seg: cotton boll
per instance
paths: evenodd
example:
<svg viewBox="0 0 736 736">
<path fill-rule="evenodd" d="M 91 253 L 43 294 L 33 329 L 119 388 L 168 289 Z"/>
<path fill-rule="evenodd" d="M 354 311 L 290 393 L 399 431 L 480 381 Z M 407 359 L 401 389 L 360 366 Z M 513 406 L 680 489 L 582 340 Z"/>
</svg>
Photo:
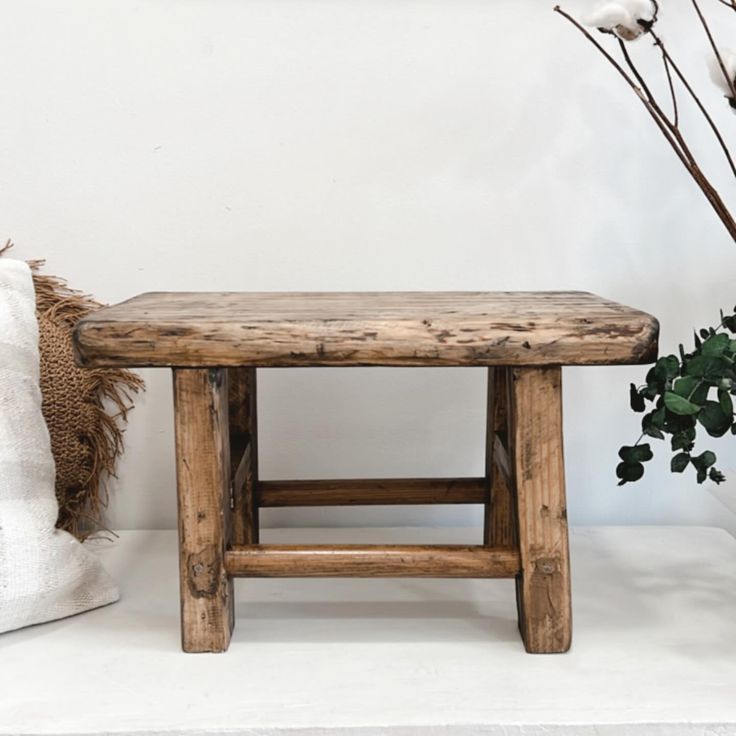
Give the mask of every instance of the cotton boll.
<svg viewBox="0 0 736 736">
<path fill-rule="evenodd" d="M 623 24 L 631 24 L 632 18 L 628 11 L 619 3 L 611 2 L 602 6 L 588 15 L 584 19 L 584 23 L 589 26 L 597 28 L 604 28 L 611 31 L 615 26 Z"/>
<path fill-rule="evenodd" d="M 637 39 L 643 34 L 645 29 L 637 23 L 633 23 L 631 24 L 619 24 L 612 29 L 615 34 L 623 40 L 628 41 L 632 41 Z"/>
<path fill-rule="evenodd" d="M 658 6 L 654 0 L 616 0 L 603 5 L 584 19 L 585 24 L 594 27 L 604 32 L 612 33 L 624 40 L 629 41 L 635 40 L 644 34 L 656 20 Z"/>
<path fill-rule="evenodd" d="M 622 4 L 626 7 L 634 18 L 646 21 L 652 21 L 656 15 L 657 7 L 652 0 L 623 0 Z"/>
</svg>

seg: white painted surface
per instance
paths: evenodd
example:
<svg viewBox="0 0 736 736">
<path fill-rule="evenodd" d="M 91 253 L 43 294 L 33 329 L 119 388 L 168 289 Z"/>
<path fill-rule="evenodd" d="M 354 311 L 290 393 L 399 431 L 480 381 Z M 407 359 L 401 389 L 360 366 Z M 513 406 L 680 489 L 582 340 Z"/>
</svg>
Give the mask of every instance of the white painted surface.
<svg viewBox="0 0 736 736">
<path fill-rule="evenodd" d="M 236 580 L 236 628 L 229 652 L 219 655 L 186 655 L 179 651 L 176 543 L 174 532 L 124 532 L 113 548 L 103 549 L 104 560 L 121 585 L 123 596 L 118 604 L 71 619 L 0 636 L 0 734 L 236 734 L 246 736 L 427 735 L 585 736 L 726 736 L 736 733 L 736 540 L 717 528 L 582 528 L 572 534 L 574 643 L 568 655 L 525 655 L 516 630 L 513 581 L 429 580 Z M 303 541 L 477 542 L 479 529 L 268 530 L 268 540 Z"/>
<path fill-rule="evenodd" d="M 661 318 L 665 353 L 732 304 L 736 250 L 633 97 L 577 33 L 551 12 L 552 0 L 148 0 L 8 0 L 0 3 L 4 63 L 0 71 L 0 237 L 13 236 L 19 257 L 48 257 L 48 270 L 110 302 L 150 289 L 587 289 L 644 309 Z M 482 372 L 334 372 L 269 372 L 261 377 L 262 470 L 266 476 L 475 474 L 482 468 Z M 736 515 L 693 483 L 692 475 L 670 477 L 664 445 L 643 482 L 618 490 L 614 473 L 617 448 L 637 438 L 638 418 L 628 411 L 627 383 L 643 379 L 641 368 L 566 370 L 566 419 L 570 515 L 576 523 L 676 523 L 718 525 L 736 531 Z M 149 390 L 132 417 L 126 455 L 111 507 L 111 525 L 126 528 L 175 526 L 170 377 L 147 371 Z M 393 509 L 349 511 L 274 511 L 263 514 L 267 524 L 472 524 L 481 521 L 477 508 Z M 662 33 L 728 132 L 734 120 L 707 77 L 704 42 L 686 0 L 669 0 L 662 9 Z M 733 14 L 710 3 L 724 38 Z M 695 126 L 697 148 L 711 164 L 707 134 Z M 590 7 L 585 0 L 569 0 L 570 9 Z M 715 445 L 733 456 L 733 441 Z M 632 51 L 650 58 L 645 42 Z"/>
</svg>

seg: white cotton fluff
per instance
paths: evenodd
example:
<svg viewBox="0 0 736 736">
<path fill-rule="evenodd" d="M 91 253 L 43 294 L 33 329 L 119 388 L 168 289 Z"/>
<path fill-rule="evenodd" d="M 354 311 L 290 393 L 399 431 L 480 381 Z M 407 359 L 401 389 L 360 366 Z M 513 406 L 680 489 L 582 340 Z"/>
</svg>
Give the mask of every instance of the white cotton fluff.
<svg viewBox="0 0 736 736">
<path fill-rule="evenodd" d="M 645 31 L 639 21 L 652 22 L 655 16 L 656 7 L 652 0 L 617 0 L 613 2 L 607 2 L 584 18 L 585 25 L 613 32 L 624 40 L 630 41 L 640 37 Z"/>
<path fill-rule="evenodd" d="M 708 65 L 712 81 L 722 90 L 727 97 L 732 98 L 733 92 L 714 53 L 708 57 Z M 732 83 L 736 80 L 736 52 L 729 49 L 719 49 L 719 54 L 728 75 Z"/>
</svg>

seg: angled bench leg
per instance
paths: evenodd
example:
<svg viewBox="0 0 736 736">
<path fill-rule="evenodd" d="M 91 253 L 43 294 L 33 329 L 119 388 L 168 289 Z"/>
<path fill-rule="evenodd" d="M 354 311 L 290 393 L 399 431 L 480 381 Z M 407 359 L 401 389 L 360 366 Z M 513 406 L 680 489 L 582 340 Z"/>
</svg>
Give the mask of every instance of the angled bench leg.
<svg viewBox="0 0 736 736">
<path fill-rule="evenodd" d="M 188 652 L 218 652 L 228 649 L 233 623 L 233 584 L 223 565 L 230 528 L 229 488 L 230 474 L 227 375 L 224 369 L 206 369 L 175 368 L 173 372 L 179 529 L 182 648 Z"/>
<path fill-rule="evenodd" d="M 517 579 L 517 600 L 519 612 L 519 626 L 527 652 L 552 653 L 568 651 L 571 641 L 571 599 L 562 430 L 561 371 L 560 367 L 524 368 L 512 369 L 511 404 L 510 409 L 514 466 L 522 573 Z"/>
<path fill-rule="evenodd" d="M 257 406 L 256 379 L 256 369 L 251 367 L 228 368 L 231 454 L 231 469 L 233 524 L 233 544 L 256 544 L 259 540 L 259 507 L 255 488 L 258 477 Z"/>
<path fill-rule="evenodd" d="M 518 542 L 512 474 L 513 469 L 509 460 L 509 417 L 508 413 L 510 384 L 508 367 L 489 367 L 488 372 L 485 473 L 487 487 L 484 520 L 484 545 L 489 546 L 516 547 Z"/>
</svg>

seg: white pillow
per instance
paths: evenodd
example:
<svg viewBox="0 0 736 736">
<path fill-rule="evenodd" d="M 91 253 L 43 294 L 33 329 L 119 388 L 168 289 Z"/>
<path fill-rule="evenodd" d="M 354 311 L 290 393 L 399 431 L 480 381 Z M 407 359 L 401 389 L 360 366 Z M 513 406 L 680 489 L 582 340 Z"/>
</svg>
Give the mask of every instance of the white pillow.
<svg viewBox="0 0 736 736">
<path fill-rule="evenodd" d="M 30 270 L 25 262 L 4 258 L 0 260 L 0 632 L 6 631 L 67 616 L 116 601 L 119 597 L 117 587 L 95 556 L 70 534 L 53 528 L 59 511 L 55 493 L 55 469 L 48 431 L 42 416 L 39 371 L 38 327 L 35 314 L 35 297 Z"/>
</svg>

